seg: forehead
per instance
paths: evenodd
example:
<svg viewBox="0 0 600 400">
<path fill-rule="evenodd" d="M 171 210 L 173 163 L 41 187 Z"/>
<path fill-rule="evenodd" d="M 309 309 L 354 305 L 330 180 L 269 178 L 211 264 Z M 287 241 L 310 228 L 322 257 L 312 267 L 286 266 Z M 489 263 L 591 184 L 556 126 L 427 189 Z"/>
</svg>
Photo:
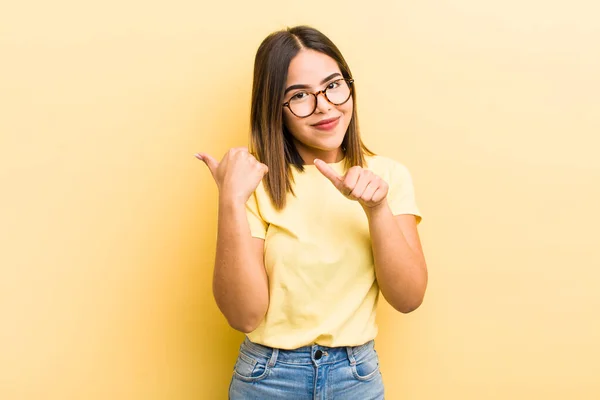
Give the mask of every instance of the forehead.
<svg viewBox="0 0 600 400">
<path fill-rule="evenodd" d="M 303 49 L 291 61 L 288 69 L 287 86 L 296 84 L 319 85 L 322 79 L 336 72 L 341 73 L 338 65 L 334 59 L 322 53 L 312 50 Z"/>
</svg>

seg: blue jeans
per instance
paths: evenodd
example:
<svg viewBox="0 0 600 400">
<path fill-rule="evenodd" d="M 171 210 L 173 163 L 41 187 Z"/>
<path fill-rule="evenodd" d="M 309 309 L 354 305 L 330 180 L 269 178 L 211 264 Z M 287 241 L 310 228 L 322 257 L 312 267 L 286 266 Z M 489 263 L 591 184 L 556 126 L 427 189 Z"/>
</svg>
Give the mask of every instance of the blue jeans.
<svg viewBox="0 0 600 400">
<path fill-rule="evenodd" d="M 229 390 L 230 400 L 345 400 L 384 400 L 384 388 L 377 354 L 372 340 L 361 346 L 351 347 L 328 347 L 317 345 L 306 346 L 293 350 L 285 350 L 267 347 L 252 342 L 246 337 L 240 348 Z"/>
</svg>

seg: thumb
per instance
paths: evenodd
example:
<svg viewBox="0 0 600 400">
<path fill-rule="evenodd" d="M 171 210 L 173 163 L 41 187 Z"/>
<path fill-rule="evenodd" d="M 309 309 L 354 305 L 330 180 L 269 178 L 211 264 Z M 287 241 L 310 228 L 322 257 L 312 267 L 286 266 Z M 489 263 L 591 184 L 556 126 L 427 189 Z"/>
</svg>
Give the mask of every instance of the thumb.
<svg viewBox="0 0 600 400">
<path fill-rule="evenodd" d="M 206 164 L 214 178 L 216 179 L 216 171 L 219 165 L 219 162 L 211 156 L 205 153 L 198 153 L 194 156 Z"/>
<path fill-rule="evenodd" d="M 341 184 L 342 180 L 341 176 L 336 173 L 328 164 L 323 161 L 319 159 L 315 159 L 314 164 L 321 173 L 327 178 L 339 189 L 339 185 Z"/>
<path fill-rule="evenodd" d="M 266 164 L 262 164 L 261 162 L 261 164 L 263 168 L 263 176 L 264 176 L 268 173 L 269 169 L 267 165 Z"/>
</svg>

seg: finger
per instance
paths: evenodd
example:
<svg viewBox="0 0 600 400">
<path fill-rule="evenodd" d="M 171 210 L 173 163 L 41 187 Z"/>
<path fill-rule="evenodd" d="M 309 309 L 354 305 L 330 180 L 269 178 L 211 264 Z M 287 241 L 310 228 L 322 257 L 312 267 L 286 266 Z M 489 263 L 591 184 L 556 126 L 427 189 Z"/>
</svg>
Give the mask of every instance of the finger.
<svg viewBox="0 0 600 400">
<path fill-rule="evenodd" d="M 341 189 L 340 189 L 345 196 L 350 196 L 352 192 L 356 186 L 361 175 L 362 168 L 356 166 L 351 168 L 346 174 L 343 179 L 342 185 Z"/>
<path fill-rule="evenodd" d="M 360 174 L 356 184 L 349 197 L 353 199 L 360 199 L 365 191 L 367 187 L 374 177 L 366 170 L 362 170 L 361 174 Z"/>
<path fill-rule="evenodd" d="M 264 164 L 259 162 L 256 162 L 255 167 L 256 168 L 262 173 L 263 177 L 268 173 L 268 169 L 267 165 Z"/>
<path fill-rule="evenodd" d="M 218 161 L 211 156 L 205 153 L 198 153 L 194 156 L 205 163 L 209 169 L 212 175 L 216 178 L 216 171 L 218 167 L 219 163 Z"/>
<path fill-rule="evenodd" d="M 361 197 L 361 200 L 365 202 L 369 202 L 372 200 L 373 196 L 378 189 L 379 187 L 379 183 L 375 180 L 371 180 L 368 184 L 366 188 Z"/>
<path fill-rule="evenodd" d="M 375 192 L 371 200 L 372 203 L 380 203 L 387 195 L 387 190 L 385 186 L 384 185 L 380 185 Z"/>
<path fill-rule="evenodd" d="M 341 190 L 340 187 L 342 181 L 342 177 L 335 172 L 328 164 L 323 161 L 319 159 L 315 159 L 314 164 L 320 172 L 334 184 L 337 188 Z"/>
</svg>

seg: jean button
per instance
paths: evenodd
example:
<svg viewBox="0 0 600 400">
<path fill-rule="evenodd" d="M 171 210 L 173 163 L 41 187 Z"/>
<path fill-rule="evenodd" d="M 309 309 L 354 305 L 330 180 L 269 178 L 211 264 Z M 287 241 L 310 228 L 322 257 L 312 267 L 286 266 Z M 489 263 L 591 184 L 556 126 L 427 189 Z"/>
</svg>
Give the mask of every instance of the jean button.
<svg viewBox="0 0 600 400">
<path fill-rule="evenodd" d="M 318 350 L 316 351 L 314 356 L 316 360 L 318 360 L 322 357 L 323 353 L 321 350 Z"/>
</svg>

